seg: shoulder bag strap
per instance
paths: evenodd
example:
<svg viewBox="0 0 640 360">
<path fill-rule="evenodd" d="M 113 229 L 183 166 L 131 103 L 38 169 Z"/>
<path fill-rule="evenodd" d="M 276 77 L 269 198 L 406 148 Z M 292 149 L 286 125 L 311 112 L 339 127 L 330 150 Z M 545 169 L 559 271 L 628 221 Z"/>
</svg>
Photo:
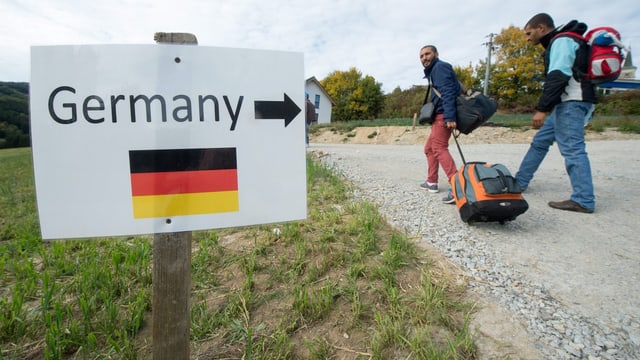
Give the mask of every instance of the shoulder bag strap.
<svg viewBox="0 0 640 360">
<path fill-rule="evenodd" d="M 431 86 L 431 81 L 429 81 L 429 83 L 427 91 L 425 95 L 424 102 L 423 100 L 423 105 L 427 103 L 430 99 L 431 91 L 432 87 Z"/>
<path fill-rule="evenodd" d="M 439 91 L 434 87 L 432 87 L 433 91 L 439 99 L 440 97 L 441 99 L 441 95 Z M 429 84 L 431 87 L 432 83 L 431 77 L 429 77 L 429 78 Z"/>
</svg>

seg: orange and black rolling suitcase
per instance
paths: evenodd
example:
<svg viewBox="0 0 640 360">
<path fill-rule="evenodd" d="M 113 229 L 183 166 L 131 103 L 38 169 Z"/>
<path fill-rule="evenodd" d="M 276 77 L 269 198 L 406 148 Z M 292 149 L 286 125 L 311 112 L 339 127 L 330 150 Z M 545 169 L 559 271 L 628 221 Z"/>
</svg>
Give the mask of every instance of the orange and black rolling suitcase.
<svg viewBox="0 0 640 360">
<path fill-rule="evenodd" d="M 450 180 L 454 199 L 462 220 L 467 223 L 480 222 L 498 222 L 502 223 L 513 220 L 528 209 L 528 204 L 522 195 L 522 190 L 506 167 L 501 164 L 491 164 L 483 162 L 466 162 L 457 140 L 457 135 L 453 134 L 464 164 Z"/>
</svg>

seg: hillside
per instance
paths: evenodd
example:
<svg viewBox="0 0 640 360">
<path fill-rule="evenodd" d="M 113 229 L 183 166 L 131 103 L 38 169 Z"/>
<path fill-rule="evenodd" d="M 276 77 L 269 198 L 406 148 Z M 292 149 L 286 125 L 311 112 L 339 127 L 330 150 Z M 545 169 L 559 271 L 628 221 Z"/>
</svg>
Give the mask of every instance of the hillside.
<svg viewBox="0 0 640 360">
<path fill-rule="evenodd" d="M 29 123 L 29 84 L 25 82 L 16 83 L 14 82 L 0 82 L 0 148 L 25 147 L 30 145 L 29 134 L 30 130 Z"/>
</svg>

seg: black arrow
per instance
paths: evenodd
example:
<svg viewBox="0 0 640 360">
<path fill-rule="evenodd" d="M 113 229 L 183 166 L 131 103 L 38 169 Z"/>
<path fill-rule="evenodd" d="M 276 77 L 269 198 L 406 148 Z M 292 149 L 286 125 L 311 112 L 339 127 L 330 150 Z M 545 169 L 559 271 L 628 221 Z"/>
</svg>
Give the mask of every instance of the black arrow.
<svg viewBox="0 0 640 360">
<path fill-rule="evenodd" d="M 254 101 L 255 115 L 255 119 L 285 119 L 285 126 L 286 128 L 300 112 L 301 110 L 291 99 L 285 92 L 284 97 L 284 101 Z"/>
</svg>

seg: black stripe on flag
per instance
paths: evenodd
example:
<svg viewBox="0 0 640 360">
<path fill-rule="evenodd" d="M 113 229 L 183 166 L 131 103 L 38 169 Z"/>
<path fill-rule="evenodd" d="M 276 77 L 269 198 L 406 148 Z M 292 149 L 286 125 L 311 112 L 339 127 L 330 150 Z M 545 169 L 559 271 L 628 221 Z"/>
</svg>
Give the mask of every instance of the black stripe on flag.
<svg viewBox="0 0 640 360">
<path fill-rule="evenodd" d="M 155 150 L 129 150 L 130 169 L 131 173 L 161 172 L 184 171 L 210 170 L 233 169 L 237 169 L 236 148 L 211 148 L 207 149 L 177 149 Z"/>
</svg>

